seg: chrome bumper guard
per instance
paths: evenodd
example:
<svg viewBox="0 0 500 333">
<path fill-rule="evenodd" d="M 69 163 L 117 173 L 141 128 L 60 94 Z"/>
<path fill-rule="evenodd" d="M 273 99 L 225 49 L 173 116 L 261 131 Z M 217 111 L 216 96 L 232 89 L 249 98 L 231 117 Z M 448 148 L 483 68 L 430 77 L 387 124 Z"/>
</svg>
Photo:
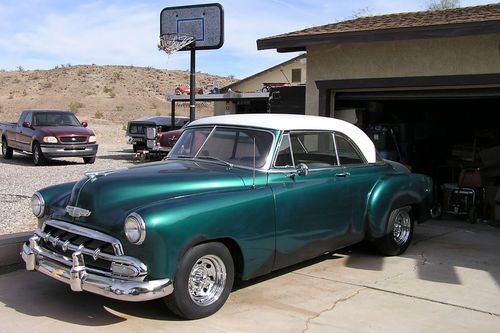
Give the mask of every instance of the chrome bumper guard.
<svg viewBox="0 0 500 333">
<path fill-rule="evenodd" d="M 40 237 L 35 235 L 30 238 L 28 243 L 23 244 L 21 255 L 26 264 L 26 270 L 31 271 L 36 270 L 55 279 L 70 285 L 72 291 L 86 291 L 115 299 L 127 301 L 145 301 L 165 297 L 173 292 L 173 281 L 169 279 L 154 280 L 148 281 L 136 281 L 98 275 L 88 272 L 84 262 L 83 254 L 79 251 L 73 252 L 71 268 L 60 263 L 57 261 L 66 261 L 63 257 L 57 254 L 46 251 L 39 245 Z"/>
</svg>

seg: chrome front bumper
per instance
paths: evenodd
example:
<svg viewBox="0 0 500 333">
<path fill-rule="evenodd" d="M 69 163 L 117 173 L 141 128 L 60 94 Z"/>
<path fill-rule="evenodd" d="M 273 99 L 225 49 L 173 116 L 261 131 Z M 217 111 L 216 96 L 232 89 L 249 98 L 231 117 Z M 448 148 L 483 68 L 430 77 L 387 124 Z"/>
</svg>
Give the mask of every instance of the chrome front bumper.
<svg viewBox="0 0 500 333">
<path fill-rule="evenodd" d="M 48 157 L 83 157 L 96 156 L 98 149 L 98 144 L 65 144 L 63 145 L 41 145 L 41 149 L 43 154 Z"/>
<path fill-rule="evenodd" d="M 86 291 L 115 299 L 127 301 L 145 301 L 165 297 L 173 292 L 173 281 L 169 279 L 165 279 L 148 281 L 141 281 L 127 280 L 114 277 L 108 277 L 95 274 L 88 272 L 84 262 L 82 253 L 78 251 L 72 253 L 72 266 L 70 267 L 62 264 L 50 258 L 58 255 L 45 250 L 39 245 L 40 237 L 35 235 L 29 239 L 28 243 L 23 244 L 21 255 L 26 264 L 26 269 L 30 271 L 35 270 L 67 284 L 69 284 L 73 291 Z"/>
</svg>

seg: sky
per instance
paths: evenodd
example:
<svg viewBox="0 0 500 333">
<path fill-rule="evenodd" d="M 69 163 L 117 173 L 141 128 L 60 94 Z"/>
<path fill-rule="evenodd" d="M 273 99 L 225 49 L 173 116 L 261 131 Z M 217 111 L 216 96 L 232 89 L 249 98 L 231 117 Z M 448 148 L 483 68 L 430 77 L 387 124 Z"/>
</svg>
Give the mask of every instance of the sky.
<svg viewBox="0 0 500 333">
<path fill-rule="evenodd" d="M 49 69 L 62 65 L 81 65 L 86 64 L 109 65 L 129 65 L 174 70 L 188 70 L 190 66 L 189 52 L 178 52 L 169 56 L 157 50 L 161 10 L 166 7 L 216 2 L 212 1 L 100 0 L 0 0 L 0 70 L 16 70 L 21 67 L 26 70 Z M 425 10 L 429 0 L 354 0 L 350 1 L 332 0 L 313 1 L 307 0 L 253 0 L 249 1 L 221 0 L 225 15 L 224 45 L 218 50 L 201 50 L 196 52 L 196 71 L 224 76 L 233 76 L 240 79 L 264 70 L 298 55 L 298 53 L 278 53 L 274 50 L 257 51 L 256 40 L 302 29 L 349 19 L 356 13 L 368 13 L 372 15 Z M 461 0 L 462 7 L 493 3 L 498 1 Z"/>
</svg>

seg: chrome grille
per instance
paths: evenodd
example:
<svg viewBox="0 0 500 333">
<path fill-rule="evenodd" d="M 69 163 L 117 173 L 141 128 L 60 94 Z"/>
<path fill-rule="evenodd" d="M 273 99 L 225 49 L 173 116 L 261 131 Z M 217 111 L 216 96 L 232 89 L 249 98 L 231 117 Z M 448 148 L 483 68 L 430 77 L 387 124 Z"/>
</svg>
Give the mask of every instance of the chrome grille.
<svg viewBox="0 0 500 333">
<path fill-rule="evenodd" d="M 41 247 L 55 254 L 61 255 L 63 259 L 62 263 L 67 264 L 71 259 L 73 252 L 80 251 L 84 258 L 85 264 L 90 271 L 105 275 L 112 275 L 111 268 L 111 263 L 117 259 L 117 256 L 123 256 L 123 250 L 121 245 L 118 240 L 99 232 L 69 224 L 65 222 L 52 220 L 47 222 L 42 230 L 37 230 L 36 234 L 41 238 L 40 243 Z"/>
<path fill-rule="evenodd" d="M 76 136 L 74 137 L 61 137 L 59 138 L 61 142 L 68 143 L 82 143 L 87 141 L 87 137 L 85 136 Z"/>
</svg>

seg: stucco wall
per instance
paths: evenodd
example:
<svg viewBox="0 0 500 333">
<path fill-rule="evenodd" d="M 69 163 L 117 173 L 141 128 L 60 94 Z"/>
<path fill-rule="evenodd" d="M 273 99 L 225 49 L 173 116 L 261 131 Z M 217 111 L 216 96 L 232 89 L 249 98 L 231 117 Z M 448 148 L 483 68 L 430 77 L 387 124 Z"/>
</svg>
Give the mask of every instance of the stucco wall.
<svg viewBox="0 0 500 333">
<path fill-rule="evenodd" d="M 320 80 L 334 80 L 358 78 L 371 78 L 421 76 L 456 75 L 475 74 L 500 73 L 500 34 L 495 35 L 489 35 L 440 39 L 414 40 L 365 43 L 351 43 L 336 45 L 311 46 L 307 50 L 307 71 L 306 114 L 318 114 L 318 92 L 315 81 Z"/>
<path fill-rule="evenodd" d="M 300 68 L 302 70 L 301 81 L 293 84 L 304 84 L 306 80 L 306 63 L 305 58 L 301 58 L 289 63 L 258 74 L 252 77 L 247 80 L 243 80 L 235 84 L 230 88 L 234 91 L 247 92 L 255 92 L 260 91 L 263 87 L 263 83 L 288 83 L 287 78 L 292 83 L 292 69 L 296 69 Z"/>
</svg>

